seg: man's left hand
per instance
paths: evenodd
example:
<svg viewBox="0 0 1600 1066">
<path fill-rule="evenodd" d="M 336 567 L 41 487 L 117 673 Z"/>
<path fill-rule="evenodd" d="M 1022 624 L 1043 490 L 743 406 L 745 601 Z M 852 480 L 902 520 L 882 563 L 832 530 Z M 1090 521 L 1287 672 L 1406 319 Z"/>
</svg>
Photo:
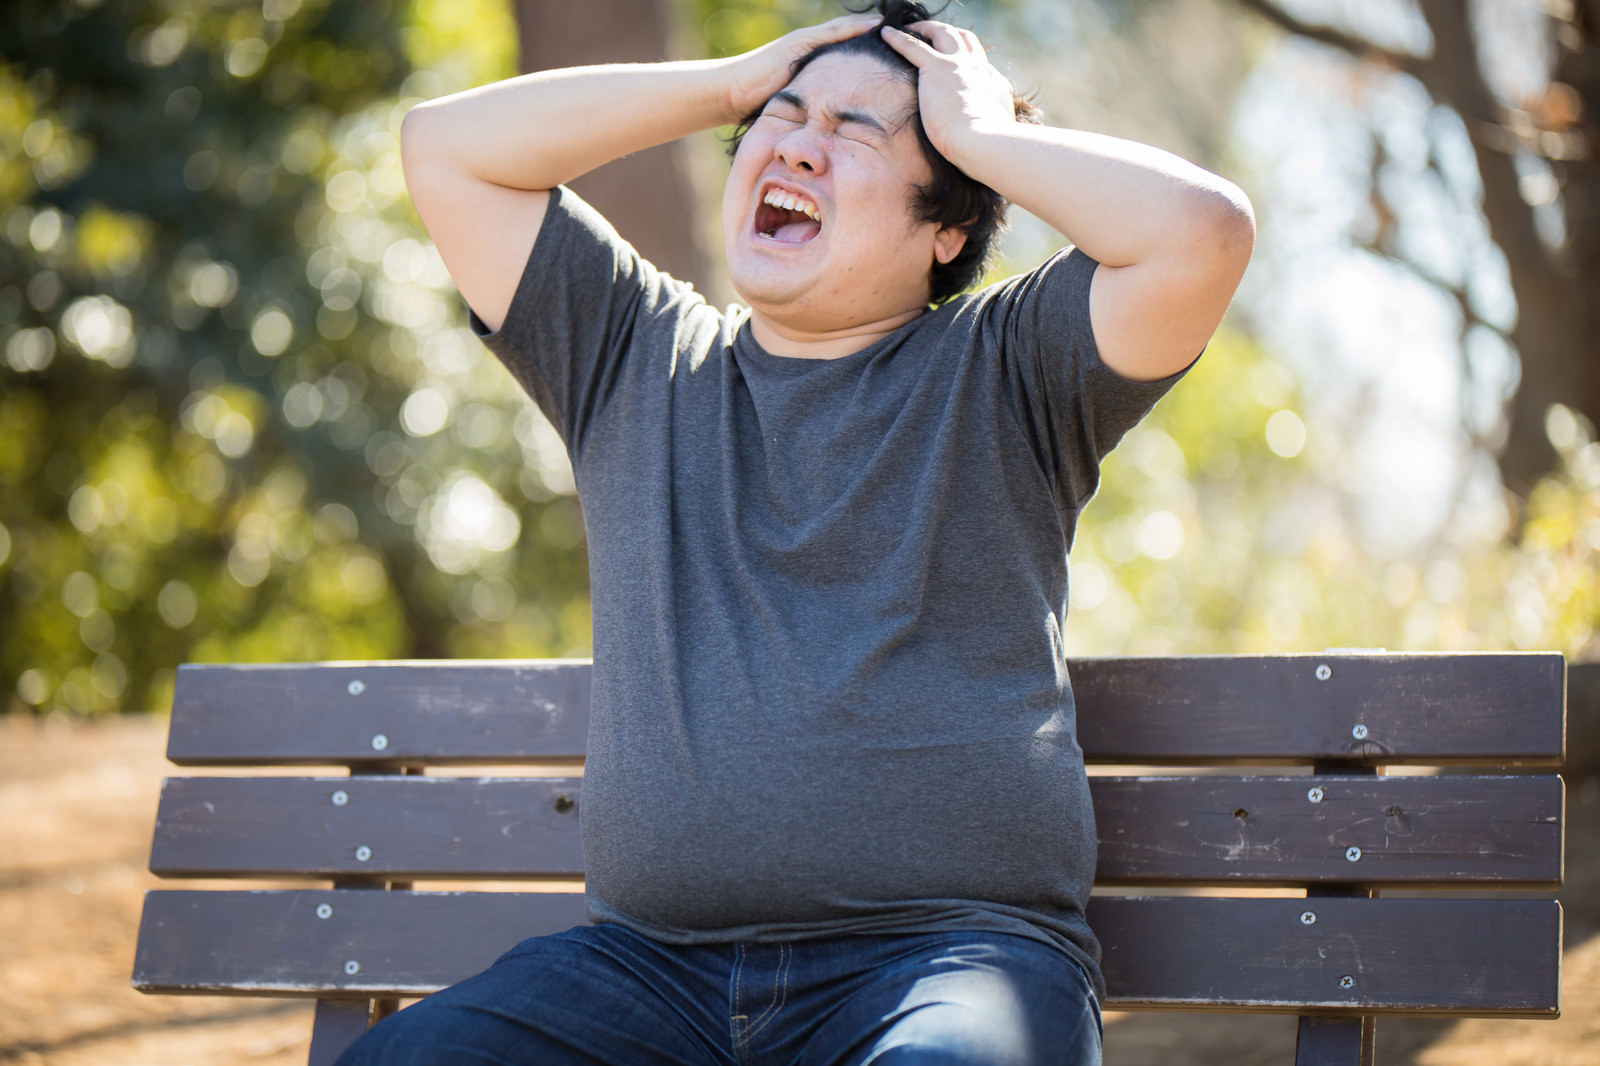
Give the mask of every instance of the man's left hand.
<svg viewBox="0 0 1600 1066">
<path fill-rule="evenodd" d="M 921 121 L 934 148 L 960 167 L 963 135 L 991 123 L 1014 123 L 1015 115 L 1012 87 L 1007 78 L 989 62 L 984 46 L 974 32 L 935 21 L 912 23 L 911 28 L 929 38 L 931 46 L 905 32 L 886 27 L 881 31 L 888 44 L 919 69 L 918 92 Z"/>
</svg>

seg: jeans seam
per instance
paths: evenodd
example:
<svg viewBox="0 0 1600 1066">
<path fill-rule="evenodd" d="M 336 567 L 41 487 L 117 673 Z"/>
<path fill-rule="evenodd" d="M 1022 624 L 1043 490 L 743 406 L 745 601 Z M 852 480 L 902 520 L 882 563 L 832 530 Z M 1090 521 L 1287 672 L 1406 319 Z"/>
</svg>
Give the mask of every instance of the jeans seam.
<svg viewBox="0 0 1600 1066">
<path fill-rule="evenodd" d="M 793 953 L 792 943 L 784 942 L 779 944 L 779 965 L 775 978 L 772 1000 L 759 1016 L 749 1023 L 746 1029 L 746 1043 L 758 1034 L 773 1021 L 786 1003 L 787 984 Z"/>
<path fill-rule="evenodd" d="M 748 1061 L 748 1016 L 742 1011 L 742 982 L 745 957 L 744 944 L 735 944 L 735 951 L 731 1010 L 729 1020 L 729 1029 L 732 1048 L 739 1063 L 743 1064 Z"/>
</svg>

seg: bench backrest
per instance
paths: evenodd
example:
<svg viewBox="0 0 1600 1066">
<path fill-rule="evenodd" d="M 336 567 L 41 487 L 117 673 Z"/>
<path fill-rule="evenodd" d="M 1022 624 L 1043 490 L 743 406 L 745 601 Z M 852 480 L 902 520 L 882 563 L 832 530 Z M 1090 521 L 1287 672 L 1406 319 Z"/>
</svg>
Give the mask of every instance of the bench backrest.
<svg viewBox="0 0 1600 1066">
<path fill-rule="evenodd" d="M 1372 1015 L 1396 1013 L 1556 1015 L 1562 914 L 1553 898 L 1440 898 L 1459 889 L 1553 890 L 1561 882 L 1563 786 L 1556 774 L 1503 771 L 1558 767 L 1563 757 L 1565 666 L 1559 654 L 1429 655 L 1356 654 L 1080 660 L 1071 664 L 1080 742 L 1089 761 L 1101 850 L 1090 919 L 1103 943 L 1110 1008 L 1284 1010 L 1314 1019 L 1301 1028 L 1304 1061 L 1337 1061 L 1330 1050 L 1352 1044 L 1369 1059 Z M 150 868 L 162 877 L 321 880 L 334 886 L 265 891 L 161 890 L 148 894 L 133 981 L 143 991 L 315 996 L 321 1003 L 312 1061 L 330 1059 L 395 997 L 425 994 L 479 970 L 517 939 L 583 922 L 578 831 L 590 672 L 585 661 L 186 666 L 179 671 L 168 754 L 180 766 L 330 768 L 302 776 L 205 776 L 168 779 L 160 802 Z M 532 892 L 415 891 L 415 882 L 523 881 Z M 1469 768 L 1383 775 L 1383 767 Z M 1407 898 L 1371 898 L 1401 888 Z"/>
</svg>

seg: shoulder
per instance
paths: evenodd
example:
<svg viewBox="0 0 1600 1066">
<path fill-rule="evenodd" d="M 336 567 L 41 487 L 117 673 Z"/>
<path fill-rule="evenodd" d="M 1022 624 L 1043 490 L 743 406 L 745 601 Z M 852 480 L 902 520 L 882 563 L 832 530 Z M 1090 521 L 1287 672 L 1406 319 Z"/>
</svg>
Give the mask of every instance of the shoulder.
<svg viewBox="0 0 1600 1066">
<path fill-rule="evenodd" d="M 948 315 L 952 326 L 971 332 L 980 344 L 1015 358 L 1026 352 L 1035 356 L 1043 352 L 1077 350 L 1093 358 L 1095 348 L 1090 309 L 1090 295 L 1099 263 L 1071 246 L 1056 253 L 1032 269 L 993 281 L 974 291 L 957 296 L 937 310 Z"/>
</svg>

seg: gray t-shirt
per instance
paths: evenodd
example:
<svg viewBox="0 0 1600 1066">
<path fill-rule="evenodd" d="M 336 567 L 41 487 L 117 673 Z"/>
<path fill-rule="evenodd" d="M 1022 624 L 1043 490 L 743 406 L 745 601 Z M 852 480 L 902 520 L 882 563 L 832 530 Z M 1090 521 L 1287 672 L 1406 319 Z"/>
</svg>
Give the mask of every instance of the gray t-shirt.
<svg viewBox="0 0 1600 1066">
<path fill-rule="evenodd" d="M 1098 461 L 1173 383 L 1128 382 L 1099 362 L 1089 322 L 1088 293 L 1096 263 L 1079 253 L 1057 255 L 1037 269 L 930 311 L 859 352 L 831 361 L 771 356 L 753 340 L 745 308 L 713 309 L 690 287 L 655 270 L 571 191 L 557 190 L 502 328 L 491 335 L 474 315 L 472 325 L 561 432 L 571 456 L 588 532 L 594 623 L 593 708 L 581 814 L 591 916 L 677 943 L 963 928 L 1019 933 L 1062 946 L 1097 976 L 1098 944 L 1082 918 L 1095 864 L 1096 837 L 1060 634 L 1067 602 L 1067 553 L 1078 510 L 1096 490 Z"/>
</svg>

